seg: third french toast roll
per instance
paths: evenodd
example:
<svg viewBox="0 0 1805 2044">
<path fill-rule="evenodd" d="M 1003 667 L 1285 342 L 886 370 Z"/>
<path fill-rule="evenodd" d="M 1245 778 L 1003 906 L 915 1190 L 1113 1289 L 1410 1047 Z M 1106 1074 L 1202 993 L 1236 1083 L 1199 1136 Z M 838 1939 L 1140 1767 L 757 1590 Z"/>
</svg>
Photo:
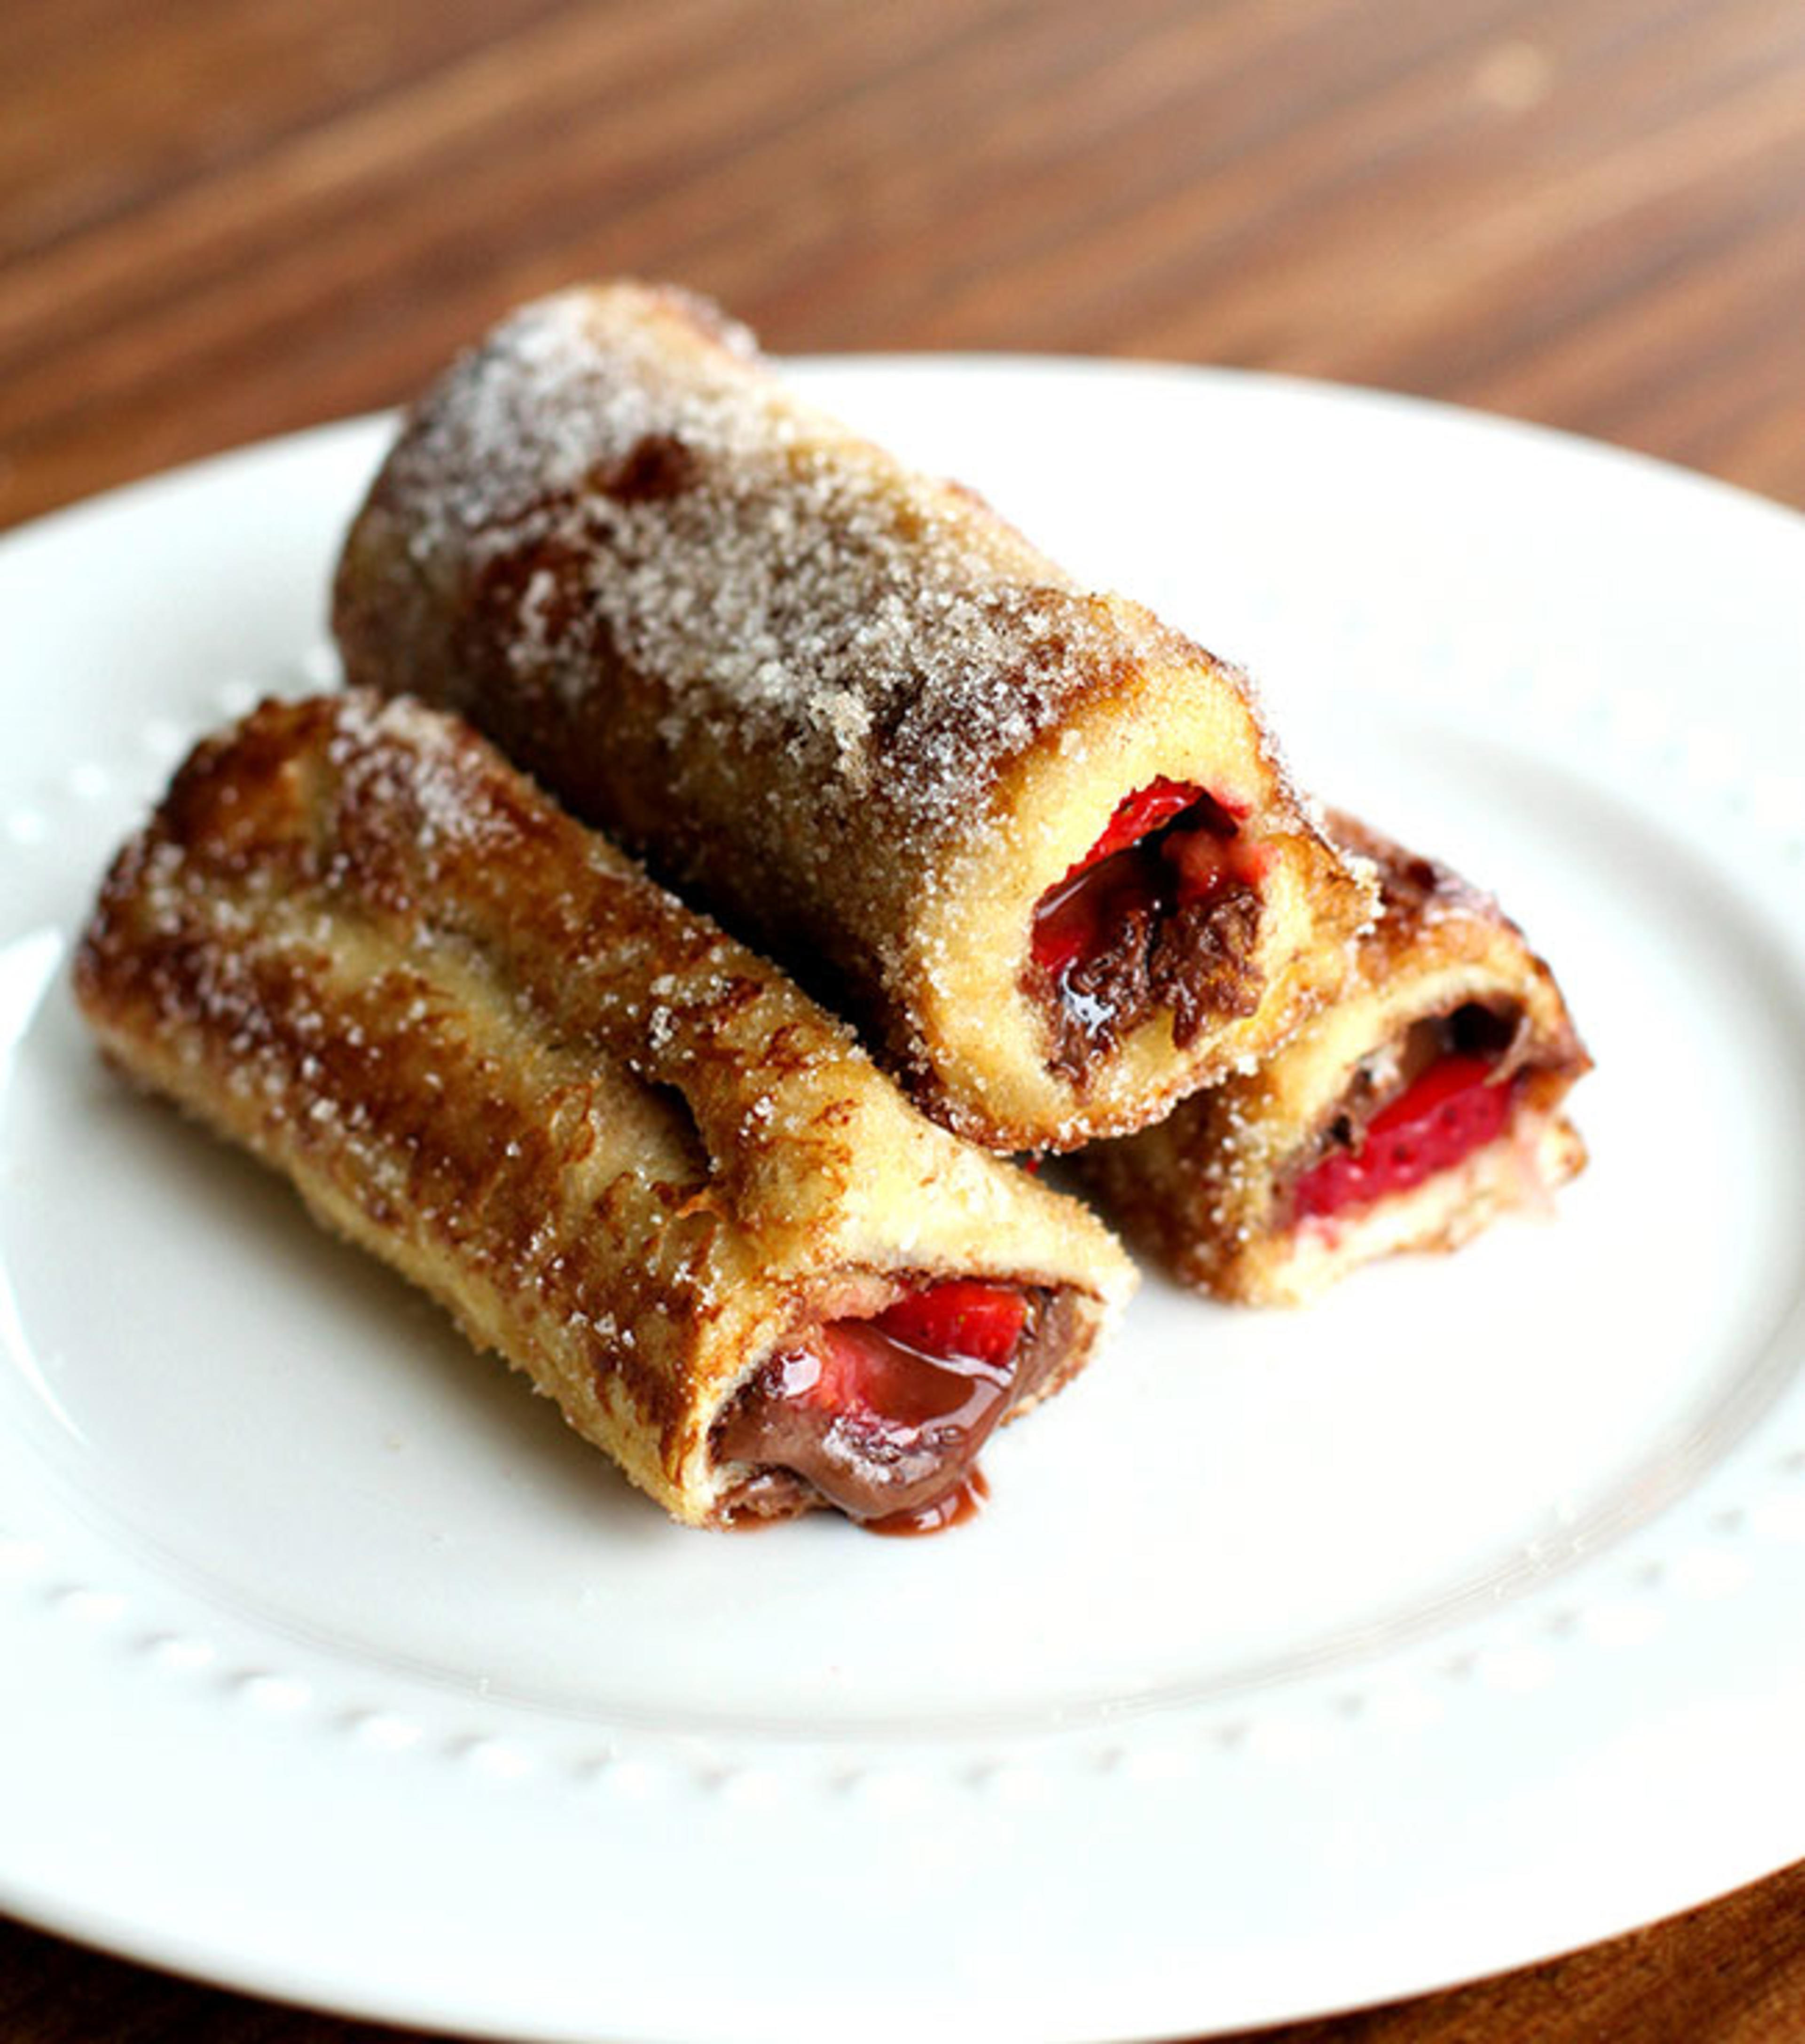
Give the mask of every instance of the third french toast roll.
<svg viewBox="0 0 1805 2044">
<path fill-rule="evenodd" d="M 1264 1055 L 1333 989 L 1371 898 L 1367 878 L 1332 847 L 1288 782 L 1245 678 L 1125 598 L 1086 590 L 965 490 L 919 475 L 787 392 L 742 332 L 686 294 L 628 285 L 567 292 L 518 311 L 450 371 L 411 414 L 348 538 L 338 574 L 334 622 L 350 680 L 460 709 L 559 796 L 853 1016 L 937 1117 L 993 1148 L 1062 1148 L 1152 1120 L 1186 1093 Z"/>
<path fill-rule="evenodd" d="M 498 1350 L 674 1516 L 698 1523 L 833 1504 L 861 1520 L 922 1522 L 958 1502 L 986 1433 L 1076 1373 L 1133 1281 L 1125 1258 L 1085 1209 L 956 1139 L 916 1112 L 835 1021 L 778 973 L 664 892 L 448 715 L 359 693 L 263 708 L 195 752 L 109 874 L 77 962 L 77 993 L 102 1042 L 125 1068 L 285 1173 L 318 1216 L 440 1298 L 479 1346 Z"/>
<path fill-rule="evenodd" d="M 1077 1166 L 1113 1218 L 1180 1279 L 1223 1298 L 1254 1304 L 1303 1303 L 1362 1263 L 1398 1250 L 1454 1249 L 1507 1210 L 1536 1205 L 1583 1166 L 1586 1152 L 1561 1103 L 1590 1064 L 1553 974 L 1494 901 L 1440 863 L 1414 854 L 1344 814 L 1330 816 L 1337 841 L 1372 860 L 1381 884 L 1381 913 L 1359 941 L 1343 992 L 1258 1069 L 1185 1101 L 1162 1124 L 1085 1153 Z"/>
</svg>

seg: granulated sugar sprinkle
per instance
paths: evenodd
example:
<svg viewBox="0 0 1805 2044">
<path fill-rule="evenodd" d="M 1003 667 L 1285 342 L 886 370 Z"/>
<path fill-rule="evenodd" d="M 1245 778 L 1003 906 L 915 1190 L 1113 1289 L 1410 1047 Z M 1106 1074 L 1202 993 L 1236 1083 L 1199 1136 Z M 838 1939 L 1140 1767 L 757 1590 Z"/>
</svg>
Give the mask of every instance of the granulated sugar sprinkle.
<svg viewBox="0 0 1805 2044">
<path fill-rule="evenodd" d="M 1125 659 L 1121 623 L 984 509 L 951 487 L 922 479 L 797 401 L 754 366 L 743 332 L 723 350 L 691 301 L 626 288 L 566 294 L 524 309 L 454 371 L 428 402 L 391 465 L 385 489 L 428 574 L 479 575 L 502 559 L 530 563 L 511 618 L 510 662 L 555 690 L 577 694 L 595 686 L 594 628 L 668 697 L 660 730 L 678 747 L 701 721 L 725 714 L 768 760 L 774 748 L 816 801 L 852 803 L 878 791 L 904 820 L 947 821 L 995 770 L 1054 720 L 1066 702 Z"/>
</svg>

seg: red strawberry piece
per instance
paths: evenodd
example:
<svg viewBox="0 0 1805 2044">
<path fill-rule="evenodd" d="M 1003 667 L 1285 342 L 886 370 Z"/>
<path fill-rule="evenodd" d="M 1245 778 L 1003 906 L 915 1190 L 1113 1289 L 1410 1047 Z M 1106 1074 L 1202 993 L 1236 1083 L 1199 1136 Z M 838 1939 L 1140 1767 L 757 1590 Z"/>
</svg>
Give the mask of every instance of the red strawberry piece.
<svg viewBox="0 0 1805 2044">
<path fill-rule="evenodd" d="M 1121 798 L 1104 832 L 1087 855 L 1068 873 L 1067 878 L 1135 843 L 1198 801 L 1204 790 L 1190 784 L 1176 782 L 1162 775 L 1146 786 Z"/>
<path fill-rule="evenodd" d="M 782 1358 L 771 1393 L 780 1400 L 832 1414 L 862 1416 L 891 1430 L 909 1431 L 958 1420 L 969 1425 L 993 1408 L 1008 1387 L 1008 1372 L 1026 1320 L 1027 1302 L 1020 1291 L 973 1281 L 955 1280 L 906 1296 L 872 1320 L 839 1320 L 824 1324 L 816 1343 Z"/>
<path fill-rule="evenodd" d="M 820 1376 L 808 1401 L 839 1416 L 898 1436 L 912 1435 L 930 1424 L 955 1420 L 971 1399 L 974 1386 L 970 1375 L 929 1358 L 889 1338 L 874 1323 L 847 1320 L 825 1325 L 819 1339 L 824 1359 Z"/>
<path fill-rule="evenodd" d="M 1020 1336 L 1027 1310 L 1023 1293 L 1013 1288 L 956 1278 L 905 1296 L 879 1316 L 873 1324 L 892 1339 L 935 1358 L 962 1357 L 997 1366 L 1009 1361 Z"/>
<path fill-rule="evenodd" d="M 1488 1084 L 1492 1061 L 1473 1055 L 1450 1055 L 1439 1059 L 1369 1123 L 1359 1151 L 1335 1150 L 1298 1181 L 1292 1198 L 1297 1217 L 1323 1216 L 1411 1189 L 1502 1135 L 1509 1117 L 1513 1089 L 1507 1084 Z"/>
</svg>

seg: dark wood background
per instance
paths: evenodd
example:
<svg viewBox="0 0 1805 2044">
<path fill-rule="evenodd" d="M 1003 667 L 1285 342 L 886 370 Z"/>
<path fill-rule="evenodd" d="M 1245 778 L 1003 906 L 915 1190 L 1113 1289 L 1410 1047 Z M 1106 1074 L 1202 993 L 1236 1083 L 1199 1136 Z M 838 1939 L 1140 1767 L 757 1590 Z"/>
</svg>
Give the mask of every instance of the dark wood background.
<svg viewBox="0 0 1805 2044">
<path fill-rule="evenodd" d="M 0 44 L 0 523 L 218 447 L 394 400 L 512 301 L 566 279 L 614 271 L 685 279 L 722 297 L 778 349 L 1017 348 L 1173 356 L 1388 385 L 1550 422 L 1650 451 L 1798 503 L 1805 494 L 1805 10 L 1796 0 L 821 0 L 466 1 L 4 0 Z"/>
<path fill-rule="evenodd" d="M 1177 357 L 1393 386 L 1561 425 L 1675 459 L 1797 504 L 1805 503 L 1805 5 L 1799 0 L 0 0 L 0 525 L 221 447 L 396 401 L 511 302 L 569 279 L 613 271 L 682 279 L 722 297 L 778 350 L 1006 348 Z M 1291 2044 L 1479 2044 L 1629 2037 L 1701 2044 L 1805 2036 L 1805 1869 L 1667 1925 L 1507 1980 L 1275 2035 Z M 390 2034 L 189 1985 L 0 1922 L 0 2033 L 12 2044 L 341 2044 Z"/>
</svg>

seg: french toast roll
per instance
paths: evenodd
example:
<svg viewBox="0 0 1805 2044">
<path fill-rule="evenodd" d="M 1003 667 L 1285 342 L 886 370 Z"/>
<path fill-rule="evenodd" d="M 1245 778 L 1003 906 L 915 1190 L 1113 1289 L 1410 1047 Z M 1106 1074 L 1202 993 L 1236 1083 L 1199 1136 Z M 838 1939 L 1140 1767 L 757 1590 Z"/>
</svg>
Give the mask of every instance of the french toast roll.
<svg viewBox="0 0 1805 2044">
<path fill-rule="evenodd" d="M 703 1525 L 828 1504 L 882 1526 L 929 1526 L 969 1496 L 977 1450 L 994 1424 L 1052 1393 L 1081 1367 L 1133 1281 L 1124 1255 L 1087 1211 L 924 1120 L 828 1015 L 780 974 L 655 885 L 625 856 L 567 816 L 459 718 L 358 692 L 263 707 L 192 754 L 150 821 L 119 853 L 78 953 L 75 984 L 84 1014 L 117 1063 L 287 1175 L 318 1219 L 392 1265 L 447 1307 L 478 1347 L 497 1350 L 674 1517 Z"/>
<path fill-rule="evenodd" d="M 927 1112 L 995 1150 L 1061 1149 L 1154 1120 L 1184 1094 L 1265 1055 L 1338 984 L 1347 939 L 1371 911 L 1370 881 L 1333 847 L 1289 782 L 1245 678 L 1122 597 L 1089 593 L 965 489 L 920 475 L 789 393 L 741 330 L 688 294 L 628 284 L 568 291 L 520 309 L 450 370 L 411 413 L 347 540 L 336 582 L 335 630 L 351 683 L 423 696 L 465 713 L 547 787 L 854 1021 Z"/>
<path fill-rule="evenodd" d="M 1162 1124 L 1085 1153 L 1079 1173 L 1128 1236 L 1183 1281 L 1226 1299 L 1254 1304 L 1300 1304 L 1359 1266 L 1396 1251 L 1455 1249 L 1507 1209 L 1537 1206 L 1584 1165 L 1584 1143 L 1561 1108 L 1569 1086 L 1591 1066 L 1553 974 L 1497 905 L 1442 864 L 1408 851 L 1345 815 L 1331 814 L 1337 841 L 1373 863 L 1382 890 L 1379 918 L 1355 946 L 1354 969 L 1342 993 L 1260 1068 L 1187 1101 Z"/>
</svg>

